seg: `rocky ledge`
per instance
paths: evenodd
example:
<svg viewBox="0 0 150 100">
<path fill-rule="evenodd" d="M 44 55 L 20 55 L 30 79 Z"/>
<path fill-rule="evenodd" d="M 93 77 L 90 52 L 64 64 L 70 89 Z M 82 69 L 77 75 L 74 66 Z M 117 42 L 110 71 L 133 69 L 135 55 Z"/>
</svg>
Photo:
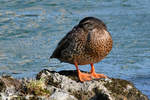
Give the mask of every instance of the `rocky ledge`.
<svg viewBox="0 0 150 100">
<path fill-rule="evenodd" d="M 1 76 L 0 79 L 0 100 L 50 100 L 148 100 L 148 97 L 143 94 L 137 89 L 134 86 L 131 82 L 125 80 L 119 79 L 110 78 L 106 79 L 100 79 L 84 82 L 83 83 L 79 82 L 76 71 L 61 71 L 59 72 L 51 71 L 44 69 L 46 70 L 43 70 L 37 74 L 36 79 L 15 79 L 9 76 Z"/>
</svg>

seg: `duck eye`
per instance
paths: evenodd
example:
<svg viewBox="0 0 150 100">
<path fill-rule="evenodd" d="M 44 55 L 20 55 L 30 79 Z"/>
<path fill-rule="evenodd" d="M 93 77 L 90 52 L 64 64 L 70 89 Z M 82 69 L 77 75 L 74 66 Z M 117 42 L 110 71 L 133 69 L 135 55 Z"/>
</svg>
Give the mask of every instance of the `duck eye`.
<svg viewBox="0 0 150 100">
<path fill-rule="evenodd" d="M 93 25 L 89 23 L 85 23 L 84 26 L 85 28 L 89 29 L 93 29 L 95 27 Z"/>
</svg>

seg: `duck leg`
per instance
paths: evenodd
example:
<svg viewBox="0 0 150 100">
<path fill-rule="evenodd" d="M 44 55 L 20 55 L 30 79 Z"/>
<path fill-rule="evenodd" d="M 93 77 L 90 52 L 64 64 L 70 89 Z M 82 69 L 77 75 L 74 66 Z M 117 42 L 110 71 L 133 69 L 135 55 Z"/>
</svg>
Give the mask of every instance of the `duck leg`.
<svg viewBox="0 0 150 100">
<path fill-rule="evenodd" d="M 103 74 L 97 74 L 95 71 L 95 69 L 93 64 L 91 64 L 91 76 L 94 78 L 106 78 L 108 77 Z"/>
<path fill-rule="evenodd" d="M 77 70 L 79 79 L 81 82 L 88 81 L 92 80 L 92 78 L 91 74 L 81 72 L 78 67 L 78 66 L 77 62 L 73 63 L 75 64 L 76 70 Z"/>
</svg>

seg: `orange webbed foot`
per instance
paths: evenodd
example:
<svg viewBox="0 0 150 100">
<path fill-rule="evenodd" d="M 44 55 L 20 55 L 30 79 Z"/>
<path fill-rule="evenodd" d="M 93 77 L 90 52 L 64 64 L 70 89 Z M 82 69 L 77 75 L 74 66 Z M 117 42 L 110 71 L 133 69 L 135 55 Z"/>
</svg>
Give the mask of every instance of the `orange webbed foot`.
<svg viewBox="0 0 150 100">
<path fill-rule="evenodd" d="M 81 82 L 88 81 L 92 80 L 92 78 L 91 74 L 85 73 L 79 71 L 78 74 L 79 79 Z"/>
<path fill-rule="evenodd" d="M 103 74 L 91 73 L 91 76 L 94 78 L 106 78 L 108 77 Z"/>
</svg>

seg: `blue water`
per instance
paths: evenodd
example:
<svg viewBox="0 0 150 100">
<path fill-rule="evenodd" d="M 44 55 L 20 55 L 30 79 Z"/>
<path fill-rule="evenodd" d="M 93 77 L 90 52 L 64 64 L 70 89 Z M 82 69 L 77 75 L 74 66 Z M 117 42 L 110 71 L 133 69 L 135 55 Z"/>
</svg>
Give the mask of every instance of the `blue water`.
<svg viewBox="0 0 150 100">
<path fill-rule="evenodd" d="M 92 1 L 84 0 L 81 1 L 77 0 L 58 0 L 60 1 L 52 0 L 0 0 L 0 74 L 9 74 L 13 76 L 18 78 L 27 77 L 35 77 L 36 73 L 43 69 L 57 70 L 57 71 L 65 69 L 75 69 L 75 66 L 65 63 L 61 63 L 55 59 L 51 59 L 49 62 L 49 57 L 52 53 L 60 39 L 77 24 L 83 18 L 87 16 L 93 16 L 99 18 L 105 22 L 112 37 L 114 41 L 113 49 L 109 55 L 103 60 L 95 65 L 96 71 L 104 74 L 110 77 L 126 79 L 132 81 L 138 89 L 150 97 L 150 0 L 90 0 Z M 85 66 L 80 66 L 80 69 L 87 71 L 91 70 L 90 69 L 89 64 Z"/>
</svg>

